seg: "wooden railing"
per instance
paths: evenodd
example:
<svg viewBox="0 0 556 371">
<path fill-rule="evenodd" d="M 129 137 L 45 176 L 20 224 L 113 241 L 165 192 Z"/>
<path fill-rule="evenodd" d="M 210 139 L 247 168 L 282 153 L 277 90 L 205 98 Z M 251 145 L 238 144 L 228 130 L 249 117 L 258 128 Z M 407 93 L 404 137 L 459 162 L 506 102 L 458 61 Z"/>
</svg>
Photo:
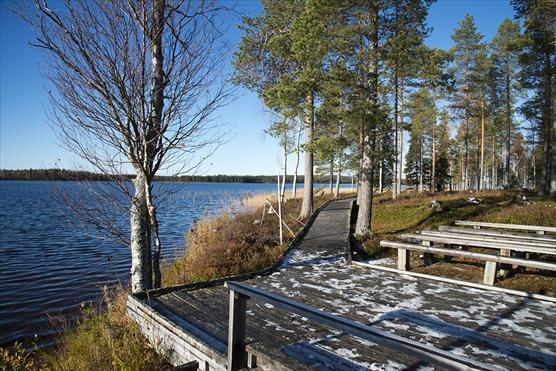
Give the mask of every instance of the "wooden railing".
<svg viewBox="0 0 556 371">
<path fill-rule="evenodd" d="M 224 285 L 230 289 L 228 344 L 228 370 L 239 370 L 247 367 L 246 336 L 246 306 L 248 298 L 271 304 L 275 307 L 304 317 L 329 327 L 364 339 L 392 350 L 447 369 L 458 370 L 486 369 L 486 365 L 482 365 L 444 350 L 438 349 L 432 346 L 398 336 L 346 318 L 326 312 L 282 296 L 276 295 L 269 292 L 244 283 L 229 281 Z"/>
</svg>

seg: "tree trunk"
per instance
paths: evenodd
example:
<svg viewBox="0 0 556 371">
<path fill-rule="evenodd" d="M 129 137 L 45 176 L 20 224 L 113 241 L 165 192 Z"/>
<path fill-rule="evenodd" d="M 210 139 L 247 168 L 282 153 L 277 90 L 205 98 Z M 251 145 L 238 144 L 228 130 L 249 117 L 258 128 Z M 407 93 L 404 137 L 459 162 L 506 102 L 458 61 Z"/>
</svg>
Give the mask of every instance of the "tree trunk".
<svg viewBox="0 0 556 371">
<path fill-rule="evenodd" d="M 484 97 L 483 97 L 481 101 L 481 139 L 480 162 L 480 169 L 479 184 L 478 186 L 479 190 L 483 190 L 484 165 L 484 153 L 485 131 L 485 126 Z"/>
<path fill-rule="evenodd" d="M 421 133 L 419 140 L 419 187 L 418 191 L 421 192 L 423 191 L 423 137 Z"/>
<path fill-rule="evenodd" d="M 371 134 L 366 132 L 364 141 L 365 145 L 363 156 L 361 178 L 359 192 L 361 194 L 355 231 L 356 235 L 364 238 L 370 236 L 371 232 L 372 199 L 373 189 L 373 175 L 374 171 L 372 162 L 371 151 Z"/>
<path fill-rule="evenodd" d="M 159 236 L 159 226 L 156 214 L 156 209 L 153 203 L 152 190 L 152 183 L 149 181 L 145 183 L 146 199 L 149 217 L 150 230 L 152 234 L 151 236 L 154 243 L 154 251 L 152 251 L 152 262 L 153 284 L 153 288 L 160 288 L 161 284 L 161 278 L 160 261 L 161 251 L 162 245 Z"/>
<path fill-rule="evenodd" d="M 341 149 L 338 152 L 338 165 L 336 181 L 335 195 L 335 199 L 339 197 L 339 192 L 341 180 L 342 165 L 343 157 L 343 148 L 339 148 Z M 342 123 L 340 123 L 339 130 L 339 136 L 342 137 L 343 133 L 343 127 Z"/>
<path fill-rule="evenodd" d="M 436 109 L 436 97 L 434 97 L 434 109 L 432 128 L 432 159 L 431 180 L 431 184 L 430 191 L 434 193 L 436 189 L 436 129 L 436 122 L 437 118 Z"/>
<path fill-rule="evenodd" d="M 398 73 L 398 69 L 396 65 L 394 73 L 394 117 L 394 151 L 393 155 L 392 189 L 392 198 L 396 200 L 398 193 L 398 186 L 397 182 L 398 174 Z"/>
<path fill-rule="evenodd" d="M 384 160 L 382 152 L 383 150 L 382 144 L 382 140 L 381 139 L 380 152 L 380 157 L 379 162 L 380 160 L 379 168 L 378 193 L 381 194 L 383 193 L 383 166 Z"/>
<path fill-rule="evenodd" d="M 360 205 L 361 201 L 362 194 L 360 191 L 361 187 L 362 175 L 363 164 L 364 142 L 364 138 L 365 126 L 363 122 L 360 126 L 359 131 L 359 159 L 358 163 L 357 186 L 357 204 Z"/>
<path fill-rule="evenodd" d="M 400 134 L 399 138 L 400 148 L 398 166 L 398 180 L 397 185 L 398 189 L 397 194 L 400 195 L 401 193 L 402 178 L 403 172 L 403 149 L 404 143 L 403 126 L 404 122 L 403 99 L 404 91 L 403 78 L 400 87 L 399 91 L 400 105 L 399 113 L 400 119 Z"/>
<path fill-rule="evenodd" d="M 330 195 L 333 195 L 334 191 L 334 186 L 333 188 L 334 180 L 334 165 L 333 167 L 334 162 L 334 158 L 332 157 L 330 158 L 329 169 L 329 187 Z"/>
<path fill-rule="evenodd" d="M 468 191 L 468 147 L 469 125 L 469 66 L 466 62 L 465 81 L 465 116 L 464 149 L 464 157 L 462 174 L 463 178 L 463 189 Z"/>
<path fill-rule="evenodd" d="M 146 196 L 146 177 L 138 170 L 137 175 L 134 181 L 135 194 L 132 200 L 130 211 L 130 220 L 131 270 L 131 288 L 133 293 L 143 292 L 151 288 L 150 278 L 151 274 L 149 262 L 151 258 L 149 253 L 148 228 L 148 214 Z"/>
<path fill-rule="evenodd" d="M 154 276 L 149 275 L 149 280 L 153 279 L 154 288 L 159 288 L 161 284 L 160 257 L 162 248 L 158 230 L 158 222 L 151 192 L 151 181 L 157 171 L 154 168 L 154 160 L 159 150 L 159 141 L 161 129 L 162 116 L 164 105 L 164 94 L 165 82 L 163 66 L 164 62 L 163 40 L 162 38 L 165 22 L 165 0 L 153 0 L 153 12 L 152 27 L 150 31 L 151 73 L 152 86 L 151 89 L 151 113 L 149 119 L 149 123 L 144 145 L 146 153 L 143 166 L 148 175 L 145 180 L 145 195 L 146 201 L 145 205 L 148 218 L 148 239 L 147 243 L 148 247 L 147 256 L 152 265 L 151 269 Z M 151 259 L 150 244 L 151 236 L 154 240 L 155 246 L 155 250 L 152 254 L 152 262 Z"/>
<path fill-rule="evenodd" d="M 549 188 L 548 192 L 551 198 L 556 199 L 556 94 L 552 91 L 553 87 L 554 69 L 551 65 L 550 52 L 547 52 L 546 65 L 547 71 L 545 87 L 545 97 L 547 108 L 547 139 L 552 138 L 547 141 L 547 149 L 546 147 L 547 155 L 547 184 L 549 181 Z M 555 50 L 556 48 L 556 43 L 553 42 Z"/>
<path fill-rule="evenodd" d="M 361 195 L 356 226 L 355 230 L 355 234 L 361 237 L 367 237 L 371 235 L 371 227 L 373 188 L 374 165 L 373 154 L 375 138 L 374 130 L 376 126 L 377 112 L 378 84 L 378 3 L 371 2 L 369 9 L 369 28 L 370 34 L 369 47 L 370 51 L 369 70 L 369 98 L 371 105 L 371 119 L 373 122 L 366 121 L 364 126 L 365 130 L 363 143 L 364 147 L 362 162 L 361 183 L 359 191 Z"/>
<path fill-rule="evenodd" d="M 497 185 L 497 171 L 496 160 L 495 131 L 494 120 L 493 118 L 492 127 L 492 164 L 491 185 L 491 189 L 495 189 Z"/>
<path fill-rule="evenodd" d="M 339 159 L 337 175 L 336 180 L 335 194 L 335 198 L 338 198 L 340 194 L 339 190 L 340 190 L 341 177 L 342 169 L 342 165 L 341 163 L 342 159 L 342 155 L 340 152 L 339 157 Z"/>
<path fill-rule="evenodd" d="M 305 160 L 304 183 L 304 192 L 301 211 L 300 214 L 300 218 L 303 219 L 309 216 L 313 210 L 313 159 L 312 140 L 314 128 L 314 100 L 313 91 L 311 91 L 306 98 L 305 130 L 306 135 L 305 142 Z"/>
<path fill-rule="evenodd" d="M 297 186 L 297 178 L 299 166 L 300 158 L 300 151 L 301 149 L 300 142 L 302 131 L 301 127 L 298 131 L 297 135 L 296 144 L 296 161 L 293 178 L 292 185 L 293 190 L 292 191 L 292 198 L 296 200 Z"/>
<path fill-rule="evenodd" d="M 283 176 L 283 180 L 281 185 L 279 198 L 281 202 L 285 202 L 285 187 L 287 176 L 287 170 L 288 150 L 287 131 L 285 128 L 284 133 L 284 139 L 283 143 L 284 143 L 283 149 L 284 163 Z"/>
<path fill-rule="evenodd" d="M 511 140 L 511 97 L 510 88 L 511 84 L 510 79 L 509 62 L 510 61 L 506 60 L 506 74 L 505 78 L 506 96 L 506 131 L 507 129 L 506 138 L 506 150 L 505 167 L 506 171 L 505 176 L 505 187 L 508 188 L 510 187 L 510 162 Z"/>
</svg>

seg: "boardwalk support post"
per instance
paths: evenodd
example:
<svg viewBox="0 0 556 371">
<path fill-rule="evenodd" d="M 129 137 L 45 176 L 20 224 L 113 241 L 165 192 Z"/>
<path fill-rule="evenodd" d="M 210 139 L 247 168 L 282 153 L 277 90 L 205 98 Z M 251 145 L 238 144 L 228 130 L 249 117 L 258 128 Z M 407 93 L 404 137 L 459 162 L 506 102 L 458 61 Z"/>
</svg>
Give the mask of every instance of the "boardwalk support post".
<svg viewBox="0 0 556 371">
<path fill-rule="evenodd" d="M 228 362 L 227 371 L 233 371 L 247 367 L 246 338 L 246 304 L 248 297 L 233 290 L 230 290 L 229 315 L 228 342 L 228 347 L 227 352 Z"/>
</svg>

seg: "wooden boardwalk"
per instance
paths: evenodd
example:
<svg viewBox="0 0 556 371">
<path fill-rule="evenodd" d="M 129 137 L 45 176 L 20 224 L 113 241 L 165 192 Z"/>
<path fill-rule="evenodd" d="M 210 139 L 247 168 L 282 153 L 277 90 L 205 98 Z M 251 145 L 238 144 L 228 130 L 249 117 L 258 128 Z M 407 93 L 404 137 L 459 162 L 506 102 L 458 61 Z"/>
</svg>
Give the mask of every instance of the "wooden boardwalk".
<svg viewBox="0 0 556 371">
<path fill-rule="evenodd" d="M 344 317 L 467 357 L 489 369 L 556 369 L 556 307 L 554 303 L 424 279 L 417 279 L 396 273 L 374 270 L 345 263 L 345 248 L 348 226 L 350 200 L 338 200 L 330 203 L 321 211 L 305 236 L 273 274 L 249 279 L 246 283 Z M 335 331 L 274 307 L 249 300 L 247 306 L 247 335 L 251 342 L 247 347 L 248 352 L 257 356 L 257 365 L 263 369 L 311 369 L 326 370 L 418 368 L 425 365 L 419 361 L 350 335 Z M 140 304 L 138 300 L 130 299 L 130 312 L 143 325 L 144 331 L 170 353 L 176 364 L 195 359 L 200 361 L 201 369 L 225 369 L 229 291 L 221 285 L 199 289 L 181 289 L 154 295 Z"/>
</svg>

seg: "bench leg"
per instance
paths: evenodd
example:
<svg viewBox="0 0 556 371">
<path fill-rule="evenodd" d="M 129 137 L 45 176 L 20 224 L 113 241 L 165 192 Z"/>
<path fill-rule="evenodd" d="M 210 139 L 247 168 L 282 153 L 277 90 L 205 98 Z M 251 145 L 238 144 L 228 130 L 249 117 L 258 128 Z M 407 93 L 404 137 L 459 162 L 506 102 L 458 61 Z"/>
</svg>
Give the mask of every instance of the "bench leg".
<svg viewBox="0 0 556 371">
<path fill-rule="evenodd" d="M 433 254 L 428 252 L 424 252 L 423 255 L 423 261 L 425 266 L 429 266 L 432 264 L 433 260 Z M 430 241 L 422 241 L 422 245 L 427 246 L 432 246 L 432 242 Z"/>
<path fill-rule="evenodd" d="M 495 282 L 496 278 L 497 264 L 496 262 L 488 261 L 485 264 L 484 276 L 483 280 L 483 284 L 492 286 Z"/>
<path fill-rule="evenodd" d="M 500 277 L 505 278 L 507 277 L 511 270 L 512 266 L 508 264 L 500 264 L 500 266 L 499 273 Z M 503 256 L 511 256 L 511 251 L 506 249 L 501 249 L 500 251 L 500 255 Z"/>
<path fill-rule="evenodd" d="M 254 354 L 250 353 L 248 353 L 247 363 L 247 367 L 250 368 L 256 368 L 257 366 L 257 358 Z"/>
<path fill-rule="evenodd" d="M 406 249 L 398 249 L 398 269 L 401 270 L 405 271 L 409 270 L 410 265 L 409 263 L 410 255 L 410 251 Z"/>
</svg>

